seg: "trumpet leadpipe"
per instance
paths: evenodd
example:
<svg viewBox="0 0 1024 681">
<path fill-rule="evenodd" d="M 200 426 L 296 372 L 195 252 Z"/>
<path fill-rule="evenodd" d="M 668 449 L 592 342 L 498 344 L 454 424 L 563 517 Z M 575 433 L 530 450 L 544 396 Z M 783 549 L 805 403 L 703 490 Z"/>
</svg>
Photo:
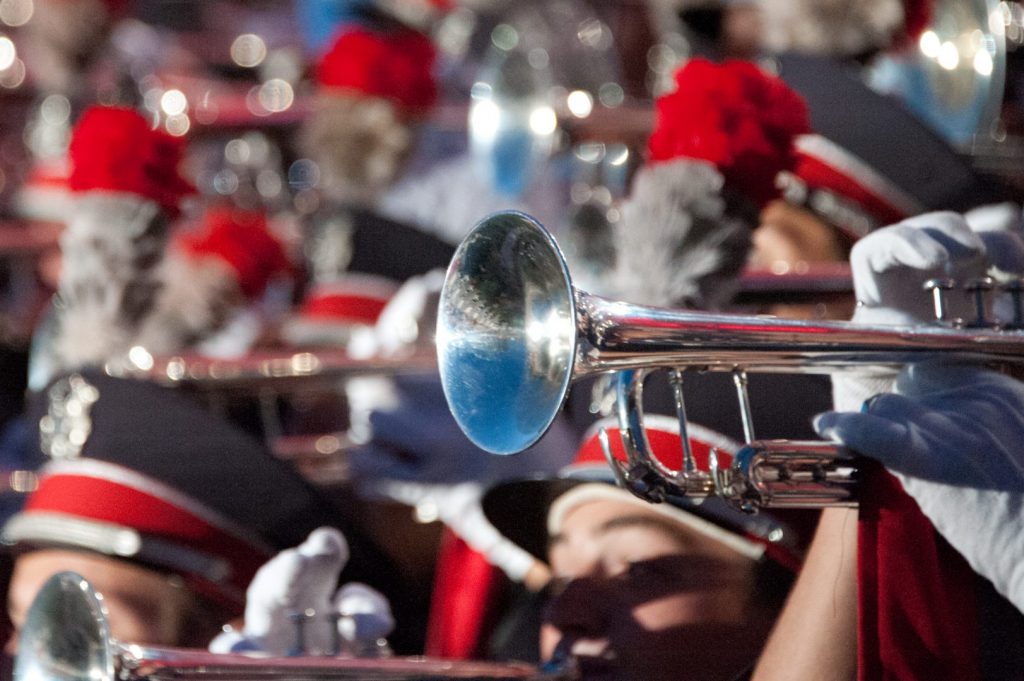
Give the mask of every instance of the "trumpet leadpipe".
<svg viewBox="0 0 1024 681">
<path fill-rule="evenodd" d="M 829 374 L 845 370 L 867 371 L 887 369 L 930 358 L 945 357 L 988 363 L 1021 363 L 1024 359 L 1024 333 L 983 328 L 962 329 L 925 324 L 910 326 L 873 326 L 834 321 L 787 320 L 782 318 L 661 309 L 608 300 L 576 290 L 575 295 L 578 331 L 573 377 L 599 372 L 652 367 L 685 367 L 703 370 L 733 370 L 740 368 L 753 372 L 811 373 Z"/>
<path fill-rule="evenodd" d="M 433 352 L 416 351 L 394 357 L 354 358 L 344 350 L 338 349 L 259 351 L 235 358 L 214 358 L 193 353 L 164 356 L 154 356 L 141 347 L 134 347 L 123 360 L 108 362 L 104 370 L 110 376 L 144 379 L 170 386 L 187 386 L 204 391 L 229 391 L 255 393 L 265 389 L 281 393 L 323 389 L 358 376 L 432 373 L 436 371 L 436 357 Z"/>
</svg>

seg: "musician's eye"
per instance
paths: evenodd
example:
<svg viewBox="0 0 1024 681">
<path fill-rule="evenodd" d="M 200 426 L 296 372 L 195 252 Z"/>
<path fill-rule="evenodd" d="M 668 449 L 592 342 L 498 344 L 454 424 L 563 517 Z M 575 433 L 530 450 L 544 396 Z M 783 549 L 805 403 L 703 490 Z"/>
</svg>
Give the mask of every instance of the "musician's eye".
<svg viewBox="0 0 1024 681">
<path fill-rule="evenodd" d="M 678 556 L 670 556 L 630 562 L 624 574 L 631 581 L 650 583 L 667 581 L 676 579 L 679 575 L 680 562 Z"/>
</svg>

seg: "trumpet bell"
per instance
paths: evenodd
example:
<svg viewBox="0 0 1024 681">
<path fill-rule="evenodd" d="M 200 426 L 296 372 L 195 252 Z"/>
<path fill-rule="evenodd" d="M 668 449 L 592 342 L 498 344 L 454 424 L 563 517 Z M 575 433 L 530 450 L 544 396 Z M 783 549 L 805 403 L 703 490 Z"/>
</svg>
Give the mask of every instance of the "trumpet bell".
<svg viewBox="0 0 1024 681">
<path fill-rule="evenodd" d="M 483 449 L 496 454 L 511 454 L 524 450 L 538 441 L 550 426 L 562 406 L 571 384 L 576 348 L 576 304 L 566 262 L 553 238 L 539 223 L 523 213 L 507 212 L 489 216 L 480 222 L 458 248 L 449 267 L 440 299 L 436 339 L 441 380 L 453 415 L 469 439 Z"/>
<path fill-rule="evenodd" d="M 113 642 L 102 603 L 96 592 L 84 578 L 72 572 L 62 572 L 49 579 L 35 598 L 21 630 L 13 675 L 14 681 L 113 681 L 115 677 L 115 655 Z"/>
</svg>

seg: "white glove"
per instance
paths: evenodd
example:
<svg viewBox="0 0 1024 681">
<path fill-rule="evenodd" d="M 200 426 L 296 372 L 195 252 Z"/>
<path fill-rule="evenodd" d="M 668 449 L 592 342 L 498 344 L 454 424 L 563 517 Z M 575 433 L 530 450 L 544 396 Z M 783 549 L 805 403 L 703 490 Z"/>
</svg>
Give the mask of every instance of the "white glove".
<svg viewBox="0 0 1024 681">
<path fill-rule="evenodd" d="M 821 436 L 839 441 L 856 451 L 879 460 L 894 473 L 943 537 L 964 556 L 974 570 L 990 580 L 1018 609 L 1024 612 L 1024 509 L 1024 383 L 982 367 L 925 363 L 905 368 L 896 382 L 897 394 L 880 395 L 866 403 L 864 413 L 829 412 L 818 417 L 814 425 Z"/>
<path fill-rule="evenodd" d="M 341 616 L 337 624 L 340 638 L 353 654 L 362 655 L 376 650 L 380 640 L 385 638 L 394 630 L 395 622 L 388 600 L 383 594 L 364 584 L 354 582 L 345 585 L 335 594 L 333 602 L 334 612 Z"/>
<path fill-rule="evenodd" d="M 964 218 L 956 213 L 944 212 L 921 215 L 868 234 L 854 245 L 850 258 L 855 293 L 858 304 L 852 320 L 856 323 L 875 325 L 912 325 L 926 323 L 934 319 L 934 307 L 931 295 L 923 289 L 924 283 L 932 278 L 953 278 L 962 284 L 968 278 L 984 276 L 986 268 L 985 248 L 981 238 L 973 232 Z M 833 394 L 835 409 L 842 411 L 857 410 L 866 398 L 891 390 L 895 372 L 869 375 L 840 374 L 833 377 Z M 964 295 L 952 290 L 947 295 L 950 316 L 969 317 L 973 314 L 972 302 Z"/>
<path fill-rule="evenodd" d="M 1024 216 L 1020 205 L 1013 202 L 1004 202 L 1006 203 L 990 204 L 981 206 L 968 211 L 964 215 L 972 230 L 978 233 L 994 231 L 1019 231 L 1024 230 Z"/>
<path fill-rule="evenodd" d="M 933 319 L 933 306 L 931 297 L 923 291 L 924 282 L 931 278 L 950 277 L 961 283 L 968 278 L 984 276 L 987 266 L 984 244 L 979 236 L 973 232 L 963 216 L 949 211 L 920 215 L 872 233 L 855 243 L 850 257 L 859 314 L 882 323 L 885 314 L 896 323 L 901 319 L 910 324 Z M 966 296 L 950 295 L 948 300 L 952 315 L 969 318 L 973 308 L 972 303 Z"/>
<path fill-rule="evenodd" d="M 334 528 L 323 527 L 313 531 L 303 544 L 295 548 L 284 550 L 259 569 L 248 587 L 243 634 L 249 649 L 256 649 L 275 656 L 285 655 L 292 651 L 296 641 L 296 625 L 288 616 L 310 610 L 316 611 L 316 617 L 306 623 L 304 633 L 308 650 L 312 652 L 327 650 L 331 642 L 330 620 L 327 616 L 340 572 L 349 559 L 349 548 L 344 536 Z"/>
</svg>

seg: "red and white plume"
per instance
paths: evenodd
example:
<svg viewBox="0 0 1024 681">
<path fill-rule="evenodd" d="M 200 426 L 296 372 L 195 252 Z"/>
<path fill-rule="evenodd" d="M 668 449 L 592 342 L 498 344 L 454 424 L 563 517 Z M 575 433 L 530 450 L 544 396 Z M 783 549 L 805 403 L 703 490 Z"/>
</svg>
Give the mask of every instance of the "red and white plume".
<svg viewBox="0 0 1024 681">
<path fill-rule="evenodd" d="M 183 140 L 152 129 L 142 115 L 128 108 L 92 107 L 83 114 L 73 132 L 68 151 L 72 166 L 68 183 L 74 195 L 75 208 L 60 242 L 63 258 L 56 304 L 56 325 L 50 351 L 58 369 L 101 363 L 130 349 L 160 290 L 159 267 L 167 241 L 170 219 L 177 216 L 181 199 L 194 190 L 178 171 L 184 149 Z"/>
<path fill-rule="evenodd" d="M 239 312 L 245 310 L 261 298 L 270 283 L 276 279 L 292 277 L 293 267 L 283 244 L 272 232 L 265 216 L 260 212 L 242 210 L 226 205 L 216 205 L 207 209 L 199 225 L 175 234 L 162 267 L 162 289 L 156 303 L 139 336 L 138 343 L 154 353 L 174 352 L 210 338 L 225 328 Z M 240 353 L 249 348 L 239 347 L 233 350 Z"/>
<path fill-rule="evenodd" d="M 317 108 L 301 131 L 299 143 L 305 154 L 318 163 L 321 173 L 320 187 L 333 200 L 349 204 L 372 206 L 398 175 L 413 143 L 413 124 L 431 109 L 437 97 L 437 87 L 434 72 L 436 50 L 429 37 L 413 29 L 401 27 L 387 30 L 373 30 L 362 27 L 347 27 L 338 34 L 316 68 L 318 91 Z"/>
<path fill-rule="evenodd" d="M 809 131 L 807 109 L 801 98 L 781 81 L 748 62 L 734 61 L 717 64 L 704 60 L 691 60 L 675 74 L 676 90 L 658 99 L 655 129 L 649 140 L 649 163 L 638 171 L 629 197 L 622 204 L 622 218 L 614 232 L 616 260 L 611 276 L 614 295 L 636 303 L 660 306 L 714 308 L 726 302 L 734 292 L 738 276 L 746 261 L 758 209 L 778 195 L 775 176 L 796 166 L 795 136 Z"/>
</svg>

